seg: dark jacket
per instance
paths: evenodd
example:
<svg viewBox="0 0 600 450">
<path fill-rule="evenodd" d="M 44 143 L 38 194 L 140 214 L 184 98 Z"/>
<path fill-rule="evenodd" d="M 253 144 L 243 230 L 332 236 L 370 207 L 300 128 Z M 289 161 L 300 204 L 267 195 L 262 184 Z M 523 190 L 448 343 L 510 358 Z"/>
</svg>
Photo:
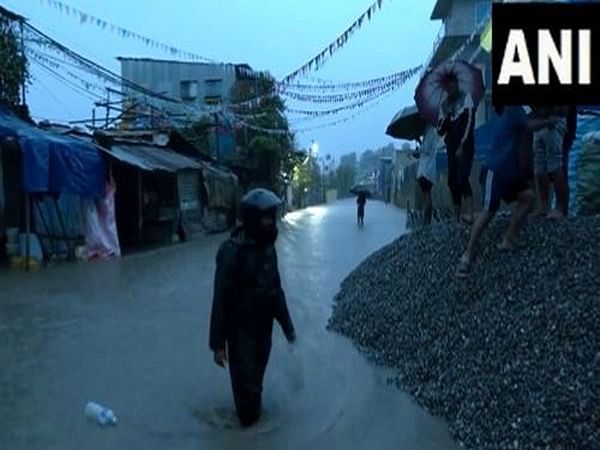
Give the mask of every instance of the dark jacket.
<svg viewBox="0 0 600 450">
<path fill-rule="evenodd" d="M 564 139 L 563 146 L 563 150 L 566 154 L 570 150 L 574 142 L 576 136 L 577 130 L 577 106 L 572 106 L 568 108 L 567 119 L 567 128 Z"/>
<path fill-rule="evenodd" d="M 462 93 L 453 103 L 449 99 L 445 99 L 440 107 L 440 115 L 437 127 L 438 134 L 444 137 L 444 141 L 448 152 L 455 153 L 459 148 L 462 141 L 465 154 L 474 153 L 474 139 L 475 109 L 471 97 Z"/>
<path fill-rule="evenodd" d="M 294 335 L 294 327 L 287 307 L 285 295 L 281 285 L 276 252 L 274 246 L 260 247 L 252 241 L 246 238 L 242 228 L 237 228 L 229 239 L 220 246 L 217 256 L 217 266 L 215 276 L 213 302 L 211 316 L 209 346 L 214 351 L 225 348 L 225 343 L 240 333 L 252 339 L 270 341 L 274 319 L 278 321 L 289 341 Z"/>
</svg>

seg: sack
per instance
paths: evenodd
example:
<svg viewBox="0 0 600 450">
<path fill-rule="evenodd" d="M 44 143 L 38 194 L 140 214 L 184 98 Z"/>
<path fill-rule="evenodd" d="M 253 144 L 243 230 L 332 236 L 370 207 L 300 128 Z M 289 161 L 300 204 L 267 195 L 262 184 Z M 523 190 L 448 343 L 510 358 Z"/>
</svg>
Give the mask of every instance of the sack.
<svg viewBox="0 0 600 450">
<path fill-rule="evenodd" d="M 576 201 L 576 208 L 577 214 L 586 215 L 600 214 L 600 132 L 596 132 L 585 135 L 581 149 L 577 174 Z"/>
</svg>

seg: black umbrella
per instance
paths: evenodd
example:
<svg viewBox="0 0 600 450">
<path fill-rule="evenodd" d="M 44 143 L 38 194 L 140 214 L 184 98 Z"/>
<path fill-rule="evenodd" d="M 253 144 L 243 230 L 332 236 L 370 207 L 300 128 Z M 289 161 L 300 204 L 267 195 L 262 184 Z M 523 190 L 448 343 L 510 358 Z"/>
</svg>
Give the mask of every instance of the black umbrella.
<svg viewBox="0 0 600 450">
<path fill-rule="evenodd" d="M 368 198 L 372 197 L 372 193 L 369 187 L 364 185 L 358 185 L 353 187 L 349 192 L 355 195 L 363 194 Z"/>
<path fill-rule="evenodd" d="M 412 106 L 410 107 L 406 107 L 396 114 L 388 126 L 386 132 L 386 134 L 398 139 L 412 140 L 416 140 L 424 134 L 427 123 L 421 116 L 416 106 Z"/>
</svg>

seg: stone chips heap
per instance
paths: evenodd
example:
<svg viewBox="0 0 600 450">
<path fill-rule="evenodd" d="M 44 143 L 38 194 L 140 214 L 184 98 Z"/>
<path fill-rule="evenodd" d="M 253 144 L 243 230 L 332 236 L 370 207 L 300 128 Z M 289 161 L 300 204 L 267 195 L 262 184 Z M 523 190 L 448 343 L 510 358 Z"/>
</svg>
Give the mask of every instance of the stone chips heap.
<svg viewBox="0 0 600 450">
<path fill-rule="evenodd" d="M 376 363 L 397 369 L 396 385 L 410 393 L 425 409 L 448 420 L 452 434 L 460 443 L 471 449 L 538 448 L 592 449 L 600 446 L 600 216 L 551 223 L 532 219 L 521 234 L 523 248 L 511 254 L 495 249 L 508 219 L 498 218 L 485 233 L 479 247 L 479 257 L 469 278 L 463 281 L 455 276 L 456 264 L 468 240 L 468 230 L 448 225 L 437 225 L 406 235 L 372 255 L 345 279 L 337 296 L 329 328 L 348 336 Z"/>
</svg>

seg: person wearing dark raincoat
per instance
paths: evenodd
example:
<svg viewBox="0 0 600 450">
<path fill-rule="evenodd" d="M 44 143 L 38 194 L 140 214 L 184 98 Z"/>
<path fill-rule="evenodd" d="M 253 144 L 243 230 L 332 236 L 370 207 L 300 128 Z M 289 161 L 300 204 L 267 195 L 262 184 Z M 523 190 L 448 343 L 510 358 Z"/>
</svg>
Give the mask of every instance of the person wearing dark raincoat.
<svg viewBox="0 0 600 450">
<path fill-rule="evenodd" d="M 364 223 L 365 208 L 366 200 L 366 194 L 363 192 L 359 192 L 357 198 L 357 221 L 359 225 L 363 225 Z"/>
<path fill-rule="evenodd" d="M 281 284 L 276 252 L 274 245 L 277 237 L 276 214 L 281 201 L 276 195 L 266 189 L 253 189 L 241 200 L 241 213 L 242 225 L 236 228 L 229 239 L 222 244 L 218 251 L 211 316 L 209 345 L 214 354 L 214 361 L 223 368 L 228 361 L 235 406 L 238 417 L 243 427 L 250 427 L 259 420 L 261 413 L 261 402 L 264 374 L 269 359 L 274 319 L 279 323 L 289 343 L 295 342 L 296 335 Z"/>
</svg>

